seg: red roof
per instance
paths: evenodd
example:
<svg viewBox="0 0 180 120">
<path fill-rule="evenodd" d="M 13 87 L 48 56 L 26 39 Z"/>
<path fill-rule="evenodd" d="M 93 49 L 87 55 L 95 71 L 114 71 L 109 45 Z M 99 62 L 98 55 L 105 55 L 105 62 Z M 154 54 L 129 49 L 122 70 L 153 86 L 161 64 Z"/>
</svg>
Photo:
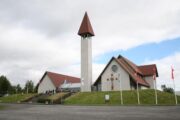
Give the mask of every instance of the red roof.
<svg viewBox="0 0 180 120">
<path fill-rule="evenodd" d="M 149 86 L 149 84 L 141 77 L 137 75 L 136 76 L 136 72 L 138 74 L 142 73 L 141 72 L 136 65 L 127 59 L 121 56 L 119 56 L 117 60 L 116 58 L 116 60 L 121 66 L 122 67 L 126 70 L 133 79 L 136 83 L 137 82 L 142 85 Z"/>
<path fill-rule="evenodd" d="M 149 84 L 142 78 L 145 76 L 149 76 L 154 74 L 154 69 L 153 71 L 154 67 L 156 69 L 156 73 L 157 77 L 158 75 L 157 69 L 155 64 L 151 65 L 138 66 L 126 58 L 120 55 L 119 54 L 118 58 L 116 58 L 112 57 L 112 58 L 102 72 L 98 78 L 95 82 L 94 84 L 95 84 L 100 80 L 101 76 L 104 72 L 105 70 L 111 62 L 113 60 L 115 60 L 128 74 L 132 77 L 134 81 L 139 83 L 140 84 L 145 86 L 149 86 Z"/>
<path fill-rule="evenodd" d="M 78 33 L 78 35 L 83 36 L 83 35 L 87 35 L 94 36 L 94 34 L 89 18 L 87 13 L 86 11 L 80 27 Z"/>
<path fill-rule="evenodd" d="M 58 74 L 59 73 L 47 72 L 49 71 L 45 72 L 45 73 L 41 79 L 40 82 L 41 83 L 43 79 L 47 74 L 48 76 L 51 80 L 55 86 L 55 87 L 59 87 L 60 85 L 64 83 L 65 80 L 70 83 L 80 83 L 80 78 L 70 76 L 66 75 Z"/>
<path fill-rule="evenodd" d="M 153 65 L 148 65 L 138 66 L 138 67 L 142 72 L 143 76 L 150 76 L 154 75 L 154 68 L 156 72 L 156 76 L 158 77 L 158 72 L 155 64 L 151 64 Z"/>
<path fill-rule="evenodd" d="M 142 71 L 137 67 L 138 66 L 126 58 L 120 55 L 119 54 L 118 59 L 122 59 L 123 57 L 123 59 L 130 67 L 131 68 L 136 72 L 140 74 L 142 74 Z"/>
</svg>

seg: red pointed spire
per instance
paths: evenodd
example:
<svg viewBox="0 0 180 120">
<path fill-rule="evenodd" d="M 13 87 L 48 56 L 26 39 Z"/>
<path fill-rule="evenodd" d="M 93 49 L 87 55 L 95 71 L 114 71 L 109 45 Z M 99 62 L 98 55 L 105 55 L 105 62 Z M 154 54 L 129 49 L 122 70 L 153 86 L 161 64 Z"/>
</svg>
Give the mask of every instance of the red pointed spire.
<svg viewBox="0 0 180 120">
<path fill-rule="evenodd" d="M 83 36 L 83 35 L 87 35 L 94 36 L 94 34 L 89 18 L 87 13 L 86 11 L 80 27 L 78 33 L 78 35 Z"/>
</svg>

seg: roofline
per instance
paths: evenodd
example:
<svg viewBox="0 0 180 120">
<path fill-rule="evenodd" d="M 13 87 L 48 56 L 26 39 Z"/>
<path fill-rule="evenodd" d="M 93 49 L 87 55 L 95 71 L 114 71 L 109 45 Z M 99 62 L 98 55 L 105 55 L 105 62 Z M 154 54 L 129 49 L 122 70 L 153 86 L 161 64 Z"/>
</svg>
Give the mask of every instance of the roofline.
<svg viewBox="0 0 180 120">
<path fill-rule="evenodd" d="M 155 66 L 156 72 L 156 77 L 160 77 L 159 76 L 156 64 L 150 64 L 146 65 L 141 65 L 136 67 L 140 67 L 151 66 Z M 150 75 L 149 74 L 149 76 L 150 76 Z"/>
<path fill-rule="evenodd" d="M 96 81 L 92 84 L 95 85 L 99 80 L 100 77 L 101 77 L 105 70 L 106 70 L 107 67 L 109 66 L 110 63 L 111 63 L 111 61 L 114 59 L 120 66 L 123 67 L 124 70 L 129 73 L 128 74 L 135 80 L 134 76 L 133 76 L 128 72 L 128 70 L 126 70 L 126 68 L 125 69 L 123 65 L 121 65 L 121 63 L 114 57 L 111 58 L 111 59 L 103 70 L 97 79 L 96 79 Z M 149 87 L 148 83 L 144 80 L 147 85 L 144 85 L 145 84 L 139 83 L 139 84 Z M 119 57 L 122 57 L 121 55 L 118 56 L 118 59 Z M 124 57 L 123 57 L 123 60 L 124 60 Z M 127 64 L 129 64 L 126 62 Z M 135 82 L 136 82 L 136 81 Z"/>
<path fill-rule="evenodd" d="M 80 79 L 79 77 L 73 76 L 62 74 L 61 74 L 54 72 L 47 71 L 45 72 L 56 74 L 64 76 L 71 77 L 75 78 Z"/>
<path fill-rule="evenodd" d="M 113 56 L 105 67 L 101 73 L 98 77 L 93 84 L 94 86 L 98 80 L 104 72 L 109 65 L 114 58 L 115 60 L 115 57 Z"/>
<path fill-rule="evenodd" d="M 115 59 L 118 64 L 122 67 L 123 67 L 124 70 L 132 77 L 135 82 L 136 82 L 136 78 L 128 72 L 128 70 L 121 64 L 123 63 L 121 63 L 116 59 Z M 143 79 L 141 80 L 144 80 L 144 81 L 147 85 L 137 82 L 140 84 L 144 86 L 150 87 L 149 86 L 147 82 Z M 127 61 L 126 63 L 128 64 Z"/>
<path fill-rule="evenodd" d="M 48 71 L 45 71 L 45 72 L 37 84 L 36 88 L 37 87 L 38 88 L 40 83 L 41 83 L 43 78 L 44 78 Z"/>
<path fill-rule="evenodd" d="M 47 74 L 48 73 L 56 74 L 64 76 L 71 77 L 75 78 L 80 79 L 80 78 L 72 76 L 61 74 L 53 72 L 47 71 L 45 71 L 45 72 L 39 81 L 36 86 L 38 89 L 39 85 Z M 56 87 L 56 86 L 50 77 L 48 76 L 51 81 L 55 87 Z"/>
<path fill-rule="evenodd" d="M 135 63 L 134 63 L 128 59 L 124 57 L 121 55 L 119 55 L 117 59 L 122 58 L 123 58 L 123 59 L 126 64 L 128 64 L 129 67 L 141 75 L 142 75 L 141 69 L 140 71 L 138 67 Z M 134 66 L 131 65 L 132 63 L 133 65 Z M 134 68 L 135 65 L 136 68 Z M 129 63 L 130 63 L 130 64 L 129 65 Z"/>
</svg>

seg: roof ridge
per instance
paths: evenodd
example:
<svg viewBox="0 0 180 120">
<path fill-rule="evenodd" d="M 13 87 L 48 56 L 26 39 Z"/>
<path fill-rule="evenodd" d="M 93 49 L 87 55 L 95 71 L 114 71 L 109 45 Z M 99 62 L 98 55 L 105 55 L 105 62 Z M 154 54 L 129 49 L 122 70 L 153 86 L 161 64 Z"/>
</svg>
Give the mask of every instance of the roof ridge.
<svg viewBox="0 0 180 120">
<path fill-rule="evenodd" d="M 127 67 L 126 63 L 127 64 L 123 59 L 123 64 L 122 61 L 121 63 L 122 59 L 121 60 L 119 56 L 118 58 L 112 57 L 101 73 L 98 77 L 93 84 L 96 85 L 94 84 L 98 84 L 97 83 L 100 79 L 101 76 L 107 68 L 112 61 L 113 60 L 115 60 L 127 73 L 128 71 L 128 73 L 134 80 L 135 81 L 139 81 L 139 78 L 140 80 L 141 81 L 137 83 L 141 84 L 145 86 L 149 86 L 149 85 L 144 79 L 140 78 L 135 77 L 134 75 L 134 71 L 132 71 L 129 69 L 129 65 L 127 69 L 126 65 Z"/>
<path fill-rule="evenodd" d="M 148 66 L 157 65 L 155 64 L 150 64 L 146 65 L 138 65 L 138 67 Z"/>
<path fill-rule="evenodd" d="M 70 77 L 77 78 L 78 78 L 78 77 L 67 75 L 58 73 L 47 71 L 45 72 L 55 74 L 59 75 L 64 76 Z"/>
<path fill-rule="evenodd" d="M 142 71 L 138 69 L 138 66 L 134 63 L 128 59 L 120 55 L 119 54 L 118 59 L 122 58 L 127 65 L 136 72 L 140 73 L 141 75 L 142 73 Z"/>
<path fill-rule="evenodd" d="M 138 81 L 138 83 L 148 86 L 148 83 L 143 78 L 140 78 L 135 76 L 134 72 L 135 73 L 135 71 L 132 71 L 129 68 L 126 68 L 126 66 L 122 63 L 122 61 L 120 61 L 120 59 L 116 59 L 117 62 L 124 68 L 135 81 Z M 139 82 L 139 80 L 143 80 Z M 145 83 L 142 83 L 142 81 Z M 139 79 L 139 80 L 136 79 Z M 125 62 L 125 61 L 123 60 Z M 122 60 L 122 59 L 121 60 Z"/>
</svg>

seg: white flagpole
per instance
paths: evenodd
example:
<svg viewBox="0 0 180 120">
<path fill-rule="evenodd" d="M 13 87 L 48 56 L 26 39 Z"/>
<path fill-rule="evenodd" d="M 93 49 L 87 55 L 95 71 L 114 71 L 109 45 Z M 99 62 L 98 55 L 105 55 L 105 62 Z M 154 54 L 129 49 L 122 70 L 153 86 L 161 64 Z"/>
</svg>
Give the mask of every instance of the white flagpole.
<svg viewBox="0 0 180 120">
<path fill-rule="evenodd" d="M 121 101 L 121 105 L 123 105 L 123 98 L 122 91 L 122 87 L 120 79 L 120 74 L 118 74 L 118 78 L 120 83 L 120 93 Z"/>
<path fill-rule="evenodd" d="M 172 74 L 171 72 L 172 77 L 171 75 L 173 81 L 174 93 L 176 106 L 177 104 L 177 98 L 175 90 L 175 86 L 174 73 L 173 74 L 174 70 L 172 66 L 171 68 L 172 72 L 171 70 Z"/>
<path fill-rule="evenodd" d="M 157 91 L 156 78 L 156 68 L 153 68 L 154 73 L 153 77 L 154 81 L 154 86 L 155 94 L 155 98 L 156 106 L 158 104 L 157 95 Z"/>
<path fill-rule="evenodd" d="M 137 84 L 136 88 L 137 94 L 137 99 L 139 105 L 140 103 L 139 94 L 139 90 L 138 81 L 136 81 L 136 86 Z M 135 71 L 135 75 L 137 78 L 137 73 Z"/>
<path fill-rule="evenodd" d="M 139 94 L 139 90 L 138 83 L 137 81 L 137 94 L 138 104 L 140 104 Z"/>
<path fill-rule="evenodd" d="M 154 86 L 155 94 L 155 98 L 156 106 L 158 104 L 157 95 L 157 89 L 156 91 L 157 87 L 156 84 L 156 80 L 154 80 Z"/>
<path fill-rule="evenodd" d="M 174 90 L 175 102 L 177 106 L 177 96 L 175 90 L 175 82 L 173 78 L 173 81 Z"/>
</svg>

